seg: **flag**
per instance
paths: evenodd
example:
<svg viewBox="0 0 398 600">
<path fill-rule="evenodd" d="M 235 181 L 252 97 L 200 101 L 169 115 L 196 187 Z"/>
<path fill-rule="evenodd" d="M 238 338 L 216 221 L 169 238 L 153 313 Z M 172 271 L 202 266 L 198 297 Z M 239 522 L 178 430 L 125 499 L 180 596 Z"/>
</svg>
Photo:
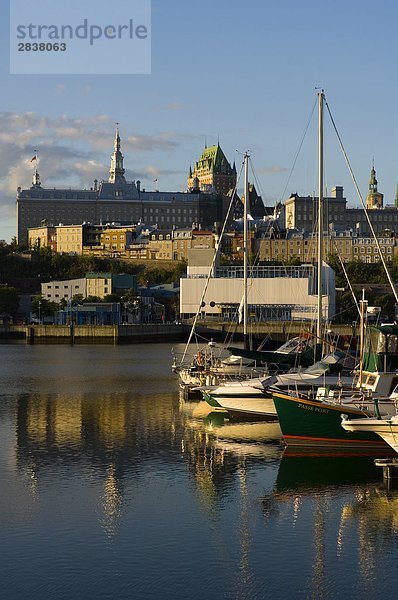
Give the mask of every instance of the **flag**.
<svg viewBox="0 0 398 600">
<path fill-rule="evenodd" d="M 37 155 L 35 155 L 31 158 L 30 162 L 36 161 L 37 159 Z"/>
</svg>

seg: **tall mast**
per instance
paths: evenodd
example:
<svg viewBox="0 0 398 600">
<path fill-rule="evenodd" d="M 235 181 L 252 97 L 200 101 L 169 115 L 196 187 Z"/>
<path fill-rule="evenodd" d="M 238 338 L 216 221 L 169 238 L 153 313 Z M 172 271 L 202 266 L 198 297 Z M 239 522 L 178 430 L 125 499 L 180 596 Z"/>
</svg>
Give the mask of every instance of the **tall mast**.
<svg viewBox="0 0 398 600">
<path fill-rule="evenodd" d="M 244 281 L 243 304 L 243 313 L 244 321 L 243 319 L 244 333 L 244 348 L 248 349 L 248 304 L 247 293 L 248 271 L 248 213 L 249 193 L 248 170 L 249 154 L 246 152 L 244 156 L 244 241 L 243 245 L 244 251 Z"/>
<path fill-rule="evenodd" d="M 322 289 L 323 235 L 323 158 L 323 125 L 324 93 L 322 89 L 318 94 L 318 171 L 318 254 L 318 262 L 317 293 L 318 297 L 317 314 L 317 327 L 316 331 L 317 339 L 317 343 L 320 343 L 322 331 L 321 332 L 323 314 L 322 313 Z"/>
<path fill-rule="evenodd" d="M 362 297 L 360 301 L 360 345 L 359 368 L 359 385 L 360 389 L 362 388 L 363 368 L 364 345 L 365 335 L 365 329 L 366 325 L 365 323 L 367 312 L 367 302 L 365 299 L 365 291 L 363 288 L 362 293 Z"/>
</svg>

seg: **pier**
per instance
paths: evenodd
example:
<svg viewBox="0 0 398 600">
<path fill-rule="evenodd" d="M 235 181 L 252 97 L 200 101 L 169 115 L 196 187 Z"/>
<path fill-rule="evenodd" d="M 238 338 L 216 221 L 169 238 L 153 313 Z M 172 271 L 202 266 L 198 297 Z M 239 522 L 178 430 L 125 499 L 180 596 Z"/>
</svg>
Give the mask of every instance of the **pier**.
<svg viewBox="0 0 398 600">
<path fill-rule="evenodd" d="M 113 344 L 151 342 L 185 341 L 189 331 L 189 327 L 179 324 L 144 324 L 122 325 L 9 325 L 0 327 L 0 339 L 4 341 L 9 340 L 24 340 L 27 344 L 44 343 L 65 343 L 76 344 L 80 343 L 107 344 Z"/>
<path fill-rule="evenodd" d="M 41 324 L 17 325 L 0 325 L 0 340 L 24 340 L 28 343 L 129 343 L 173 341 L 186 341 L 190 332 L 191 324 L 188 320 L 181 323 L 114 325 L 63 325 Z M 267 336 L 274 342 L 281 343 L 292 337 L 311 331 L 311 323 L 307 327 L 298 321 L 268 321 L 251 325 L 252 338 L 262 341 Z M 233 333 L 236 340 L 243 340 L 243 325 L 229 322 L 209 321 L 200 321 L 196 328 L 197 333 L 206 338 L 222 341 Z M 350 325 L 339 325 L 331 325 L 332 334 L 349 336 L 357 334 L 356 329 Z"/>
</svg>

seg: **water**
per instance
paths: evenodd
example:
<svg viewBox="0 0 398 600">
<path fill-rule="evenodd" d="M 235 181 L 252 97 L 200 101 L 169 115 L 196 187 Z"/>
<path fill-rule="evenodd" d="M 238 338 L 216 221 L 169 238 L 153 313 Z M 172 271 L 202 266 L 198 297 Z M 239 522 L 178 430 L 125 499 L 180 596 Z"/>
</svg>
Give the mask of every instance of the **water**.
<svg viewBox="0 0 398 600">
<path fill-rule="evenodd" d="M 171 346 L 150 344 L 130 346 L 0 346 L 1 397 L 0 402 L 0 519 L 2 599 L 171 599 L 356 598 L 396 598 L 398 578 L 398 492 L 384 488 L 380 473 L 369 458 L 297 457 L 283 453 L 277 424 L 223 424 L 221 416 L 208 416 L 205 404 L 181 400 L 176 379 L 170 372 Z"/>
</svg>

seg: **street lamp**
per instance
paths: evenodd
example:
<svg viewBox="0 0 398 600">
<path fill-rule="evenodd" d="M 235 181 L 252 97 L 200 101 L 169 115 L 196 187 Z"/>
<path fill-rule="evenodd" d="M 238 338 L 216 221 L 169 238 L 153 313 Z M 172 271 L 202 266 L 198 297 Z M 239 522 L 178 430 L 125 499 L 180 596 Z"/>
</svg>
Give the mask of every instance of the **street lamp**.
<svg viewBox="0 0 398 600">
<path fill-rule="evenodd" d="M 41 324 L 41 301 L 39 301 L 38 304 L 38 316 L 39 324 Z"/>
</svg>

